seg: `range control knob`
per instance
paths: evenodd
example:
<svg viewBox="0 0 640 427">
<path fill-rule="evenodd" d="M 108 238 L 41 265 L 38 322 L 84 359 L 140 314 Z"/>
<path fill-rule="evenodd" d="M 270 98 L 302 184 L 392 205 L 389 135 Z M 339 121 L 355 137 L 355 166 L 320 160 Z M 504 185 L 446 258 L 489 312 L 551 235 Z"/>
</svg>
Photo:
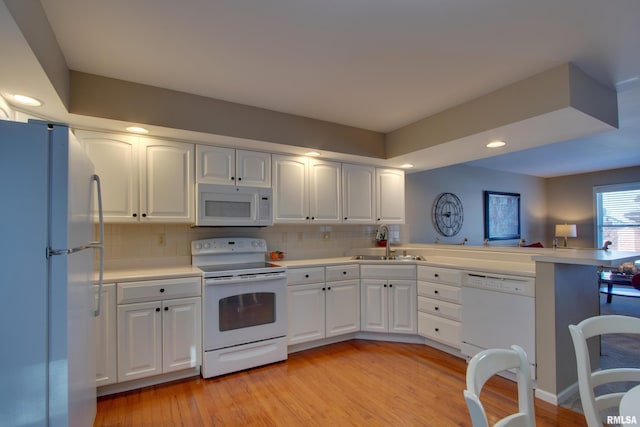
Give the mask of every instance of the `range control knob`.
<svg viewBox="0 0 640 427">
<path fill-rule="evenodd" d="M 211 243 L 208 243 L 208 242 L 204 244 L 204 248 L 207 249 L 211 248 Z"/>
<path fill-rule="evenodd" d="M 194 249 L 198 250 L 202 249 L 202 245 L 200 243 L 196 243 L 195 245 L 194 243 Z"/>
</svg>

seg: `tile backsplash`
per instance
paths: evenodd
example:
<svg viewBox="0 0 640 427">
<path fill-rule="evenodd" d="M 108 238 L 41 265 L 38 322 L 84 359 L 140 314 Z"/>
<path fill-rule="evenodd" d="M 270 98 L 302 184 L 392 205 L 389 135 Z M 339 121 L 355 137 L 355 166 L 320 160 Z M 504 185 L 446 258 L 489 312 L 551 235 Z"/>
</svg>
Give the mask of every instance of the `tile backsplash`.
<svg viewBox="0 0 640 427">
<path fill-rule="evenodd" d="M 266 239 L 269 250 L 279 250 L 285 253 L 286 259 L 320 258 L 342 256 L 352 249 L 374 247 L 377 225 L 277 225 L 263 228 L 241 227 L 195 227 L 179 224 L 105 224 L 105 267 L 109 269 L 185 265 L 190 264 L 190 245 L 193 240 L 217 237 L 253 237 Z M 406 225 L 390 225 L 391 241 L 395 243 L 405 243 L 409 241 Z"/>
</svg>

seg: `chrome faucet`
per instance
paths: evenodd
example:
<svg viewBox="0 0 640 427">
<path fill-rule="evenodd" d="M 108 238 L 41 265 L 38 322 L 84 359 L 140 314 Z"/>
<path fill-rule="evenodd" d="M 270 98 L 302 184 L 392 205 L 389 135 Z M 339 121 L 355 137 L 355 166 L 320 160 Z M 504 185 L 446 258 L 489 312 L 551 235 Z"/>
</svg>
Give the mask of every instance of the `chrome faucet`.
<svg viewBox="0 0 640 427">
<path fill-rule="evenodd" d="M 389 259 L 390 257 L 390 246 L 391 246 L 390 242 L 389 229 L 387 225 L 381 225 L 378 229 L 377 236 L 379 240 L 386 239 L 385 255 L 385 259 Z"/>
</svg>

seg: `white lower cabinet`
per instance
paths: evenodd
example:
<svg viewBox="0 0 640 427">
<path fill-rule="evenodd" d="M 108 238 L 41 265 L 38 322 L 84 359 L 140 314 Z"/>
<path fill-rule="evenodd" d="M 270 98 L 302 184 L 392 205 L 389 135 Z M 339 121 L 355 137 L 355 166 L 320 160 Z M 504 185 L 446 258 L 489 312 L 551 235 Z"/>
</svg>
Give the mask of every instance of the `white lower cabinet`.
<svg viewBox="0 0 640 427">
<path fill-rule="evenodd" d="M 199 366 L 201 362 L 201 317 L 200 278 L 182 278 L 122 283 L 118 284 L 117 328 L 118 382 L 122 382 Z M 175 296 L 186 296 L 179 299 Z"/>
<path fill-rule="evenodd" d="M 112 384 L 117 382 L 117 369 L 116 316 L 116 285 L 113 283 L 103 285 L 100 311 L 100 315 L 94 318 L 95 353 L 96 359 L 96 386 L 102 386 Z M 97 308 L 98 298 L 98 291 L 99 287 L 94 285 L 95 305 Z"/>
<path fill-rule="evenodd" d="M 344 266 L 328 266 L 325 279 L 325 267 L 293 268 L 288 270 L 288 320 L 289 324 L 288 339 L 288 345 L 297 344 L 350 333 L 359 331 L 359 325 L 360 296 L 358 274 L 358 265 L 346 265 Z"/>
<path fill-rule="evenodd" d="M 418 334 L 425 337 L 457 349 L 461 349 L 461 306 L 460 301 L 461 285 L 460 272 L 456 270 L 423 266 L 419 266 L 417 287 L 418 297 Z"/>
<path fill-rule="evenodd" d="M 362 265 L 361 270 L 361 330 L 376 332 L 416 334 L 417 330 L 417 320 L 416 269 L 415 265 L 408 266 L 390 265 Z"/>
</svg>

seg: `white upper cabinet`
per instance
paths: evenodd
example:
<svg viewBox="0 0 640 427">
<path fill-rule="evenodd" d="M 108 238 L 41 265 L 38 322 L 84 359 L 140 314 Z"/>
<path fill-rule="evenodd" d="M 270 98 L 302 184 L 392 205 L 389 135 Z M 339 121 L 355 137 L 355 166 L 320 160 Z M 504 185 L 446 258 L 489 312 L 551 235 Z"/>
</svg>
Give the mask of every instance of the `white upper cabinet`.
<svg viewBox="0 0 640 427">
<path fill-rule="evenodd" d="M 354 223 L 371 224 L 376 222 L 375 209 L 375 168 L 371 166 L 363 165 L 350 164 L 342 163 L 342 201 L 343 223 Z"/>
<path fill-rule="evenodd" d="M 376 171 L 376 219 L 378 223 L 391 224 L 404 224 L 405 220 L 405 204 L 404 171 L 393 169 L 382 169 L 378 168 Z"/>
<path fill-rule="evenodd" d="M 95 167 L 96 174 L 100 176 L 102 187 L 103 212 L 105 221 L 110 222 L 139 222 L 139 208 L 138 157 L 138 137 L 134 136 L 84 131 L 76 131 L 75 134 L 84 146 Z"/>
<path fill-rule="evenodd" d="M 309 159 L 309 206 L 310 222 L 326 224 L 331 223 L 342 223 L 341 204 L 341 164 L 337 162 L 333 162 L 316 159 Z"/>
<path fill-rule="evenodd" d="M 309 158 L 304 157 L 273 155 L 274 219 L 275 223 L 316 223 L 320 224 L 341 223 L 341 163 Z"/>
<path fill-rule="evenodd" d="M 295 157 L 276 155 L 272 155 L 273 162 L 274 212 L 274 222 L 279 223 L 307 223 L 310 218 L 309 211 L 307 158 L 303 157 Z"/>
<path fill-rule="evenodd" d="M 145 137 L 140 146 L 141 150 L 140 167 L 140 187 L 141 201 L 140 206 L 142 221 L 169 222 L 179 222 L 190 223 L 194 221 L 194 191 L 193 170 L 194 148 L 193 144 L 150 139 Z"/>
<path fill-rule="evenodd" d="M 243 150 L 238 150 L 230 148 L 201 145 L 197 145 L 196 150 L 197 165 L 196 169 L 197 183 L 204 183 L 259 187 L 271 187 L 271 154 L 262 152 Z"/>
<path fill-rule="evenodd" d="M 86 149 L 95 166 L 96 172 L 101 177 L 104 220 L 111 223 L 131 222 L 192 223 L 194 216 L 193 186 L 194 180 L 193 164 L 194 160 L 194 144 L 142 138 L 136 136 L 86 131 L 76 131 L 76 135 Z"/>
</svg>

